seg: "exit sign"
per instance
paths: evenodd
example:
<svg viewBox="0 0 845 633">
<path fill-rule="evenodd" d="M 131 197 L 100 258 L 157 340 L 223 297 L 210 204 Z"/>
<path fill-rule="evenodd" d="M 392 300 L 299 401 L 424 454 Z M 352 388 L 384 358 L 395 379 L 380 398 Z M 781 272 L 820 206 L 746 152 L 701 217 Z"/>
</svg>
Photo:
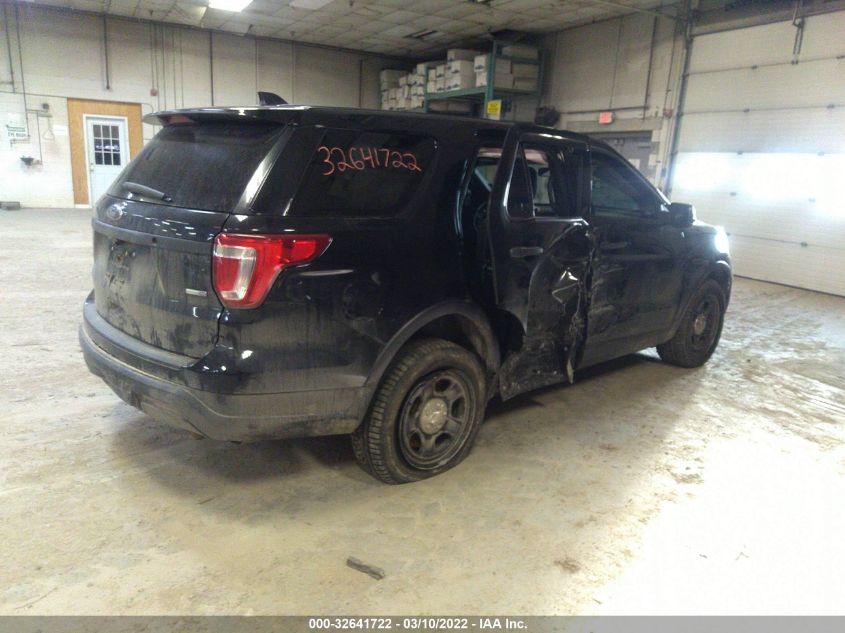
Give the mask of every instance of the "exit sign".
<svg viewBox="0 0 845 633">
<path fill-rule="evenodd" d="M 604 112 L 600 112 L 598 118 L 598 124 L 609 124 L 613 122 L 613 111 L 606 111 Z"/>
</svg>

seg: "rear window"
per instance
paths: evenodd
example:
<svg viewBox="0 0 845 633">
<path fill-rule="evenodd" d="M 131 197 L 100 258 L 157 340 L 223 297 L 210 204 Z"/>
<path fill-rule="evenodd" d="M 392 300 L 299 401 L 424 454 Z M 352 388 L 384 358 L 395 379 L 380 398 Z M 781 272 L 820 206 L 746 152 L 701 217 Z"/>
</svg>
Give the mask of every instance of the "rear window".
<svg viewBox="0 0 845 633">
<path fill-rule="evenodd" d="M 198 125 L 175 125 L 164 127 L 127 167 L 108 192 L 115 197 L 126 197 L 130 194 L 122 185 L 127 181 L 157 190 L 171 199 L 163 204 L 182 207 L 214 211 L 231 211 L 239 200 L 251 177 L 284 128 L 278 125 L 214 123 Z"/>
<path fill-rule="evenodd" d="M 435 151 L 434 139 L 418 135 L 386 132 L 365 132 L 349 130 L 331 129 L 326 132 L 307 169 L 291 210 L 292 215 L 304 216 L 365 217 L 392 217 L 402 210 L 417 190 L 432 165 Z"/>
</svg>

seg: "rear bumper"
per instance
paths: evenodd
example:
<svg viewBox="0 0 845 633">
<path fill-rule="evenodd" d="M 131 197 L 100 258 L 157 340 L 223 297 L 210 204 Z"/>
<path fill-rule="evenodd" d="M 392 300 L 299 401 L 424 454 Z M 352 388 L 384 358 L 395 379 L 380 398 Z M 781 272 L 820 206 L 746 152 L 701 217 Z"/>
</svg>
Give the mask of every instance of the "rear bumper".
<svg viewBox="0 0 845 633">
<path fill-rule="evenodd" d="M 341 388 L 265 394 L 235 394 L 196 389 L 172 380 L 161 378 L 161 374 L 176 377 L 180 371 L 171 366 L 164 366 L 155 375 L 118 358 L 96 343 L 94 339 L 101 338 L 86 319 L 78 334 L 86 363 L 92 373 L 102 378 L 121 399 L 159 421 L 218 440 L 247 441 L 352 433 L 358 425 L 367 405 L 369 391 L 364 388 Z M 148 371 L 152 362 L 148 358 L 143 366 Z M 114 348 L 114 341 L 109 341 L 109 348 Z"/>
</svg>

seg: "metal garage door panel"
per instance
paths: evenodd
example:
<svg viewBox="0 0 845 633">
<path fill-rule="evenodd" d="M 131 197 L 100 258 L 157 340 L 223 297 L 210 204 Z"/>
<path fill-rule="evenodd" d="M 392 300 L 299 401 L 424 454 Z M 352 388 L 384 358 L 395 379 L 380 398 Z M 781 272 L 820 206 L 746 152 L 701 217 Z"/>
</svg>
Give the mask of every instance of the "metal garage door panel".
<svg viewBox="0 0 845 633">
<path fill-rule="evenodd" d="M 845 249 L 845 221 L 833 222 L 829 214 L 814 203 L 807 202 L 792 205 L 746 199 L 726 193 L 695 192 L 679 190 L 673 193 L 673 199 L 694 204 L 699 218 L 708 223 L 724 226 L 727 232 L 733 236 L 746 236 L 769 240 L 807 244 L 834 249 Z"/>
<path fill-rule="evenodd" d="M 791 62 L 792 56 L 792 44 L 796 29 L 788 21 L 771 24 L 699 36 L 695 38 L 689 72 L 694 73 L 743 67 L 755 65 Z M 772 42 L 779 42 L 779 46 L 772 46 Z"/>
<path fill-rule="evenodd" d="M 689 71 L 695 73 L 769 64 L 790 63 L 793 57 L 793 45 L 796 29 L 789 21 L 699 36 L 695 38 Z M 803 43 L 799 61 L 803 62 L 816 58 L 829 58 L 845 54 L 845 12 L 837 12 L 807 18 Z"/>
<path fill-rule="evenodd" d="M 735 274 L 839 295 L 845 295 L 845 250 L 810 246 L 805 247 L 795 244 L 781 243 L 742 237 L 731 236 L 732 259 Z"/>
<path fill-rule="evenodd" d="M 845 102 L 845 65 L 840 60 L 829 59 L 793 65 L 734 70 L 690 76 L 686 96 L 684 109 L 685 113 L 752 109 L 781 108 L 801 106 L 824 106 L 834 103 L 840 104 Z"/>
<path fill-rule="evenodd" d="M 800 60 L 824 57 L 835 57 L 845 54 L 845 38 L 843 34 L 845 30 L 845 12 L 840 11 L 807 18 L 805 28 L 801 51 Z"/>
<path fill-rule="evenodd" d="M 736 274 L 845 295 L 845 108 L 845 64 L 841 58 L 845 53 L 845 11 L 808 18 L 798 64 L 791 64 L 796 28 L 787 22 L 699 36 L 694 40 L 678 142 L 679 151 L 673 172 L 672 199 L 694 203 L 702 220 L 723 225 L 730 234 Z"/>
<path fill-rule="evenodd" d="M 756 152 L 839 153 L 845 152 L 845 108 L 821 108 L 812 109 L 685 114 L 679 148 L 680 152 Z"/>
</svg>

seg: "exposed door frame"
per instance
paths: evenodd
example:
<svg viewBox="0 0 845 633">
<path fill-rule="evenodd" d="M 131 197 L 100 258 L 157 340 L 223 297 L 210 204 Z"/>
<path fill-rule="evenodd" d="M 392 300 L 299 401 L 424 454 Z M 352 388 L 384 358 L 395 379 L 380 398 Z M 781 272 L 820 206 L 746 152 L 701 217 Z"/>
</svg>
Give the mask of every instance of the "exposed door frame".
<svg viewBox="0 0 845 633">
<path fill-rule="evenodd" d="M 125 126 L 126 138 L 121 138 L 121 167 L 125 167 L 130 155 L 129 148 L 129 122 L 128 117 L 119 115 L 97 114 L 89 114 L 87 113 L 83 115 L 83 135 L 85 146 L 85 152 L 87 171 L 87 183 L 88 189 L 89 205 L 93 207 L 95 201 L 92 195 L 93 190 L 91 177 L 92 173 L 90 159 L 87 153 L 91 146 L 89 142 L 89 130 L 88 123 L 89 119 L 109 119 L 123 121 Z"/>
</svg>

